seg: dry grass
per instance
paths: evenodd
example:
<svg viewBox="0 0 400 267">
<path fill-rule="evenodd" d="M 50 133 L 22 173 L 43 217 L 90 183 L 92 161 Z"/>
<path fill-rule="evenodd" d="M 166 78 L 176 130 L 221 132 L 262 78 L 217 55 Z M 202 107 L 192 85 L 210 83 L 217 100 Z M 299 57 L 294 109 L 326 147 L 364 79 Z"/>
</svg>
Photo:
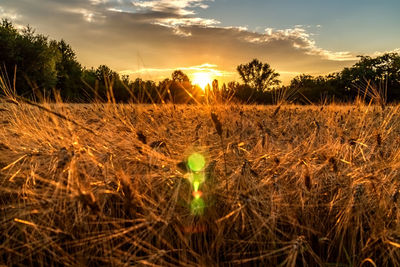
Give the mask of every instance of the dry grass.
<svg viewBox="0 0 400 267">
<path fill-rule="evenodd" d="M 288 106 L 270 107 L 248 106 L 161 106 L 94 104 L 87 105 L 45 104 L 49 110 L 65 115 L 69 120 L 21 102 L 0 104 L 0 263 L 8 265 L 35 265 L 112 266 L 135 265 L 166 266 L 262 265 L 279 266 L 400 266 L 400 130 L 399 107 L 359 106 Z M 191 186 L 183 162 L 193 152 L 200 152 L 207 157 L 206 182 L 201 188 L 206 206 L 203 216 L 192 215 L 190 208 L 192 197 Z"/>
</svg>

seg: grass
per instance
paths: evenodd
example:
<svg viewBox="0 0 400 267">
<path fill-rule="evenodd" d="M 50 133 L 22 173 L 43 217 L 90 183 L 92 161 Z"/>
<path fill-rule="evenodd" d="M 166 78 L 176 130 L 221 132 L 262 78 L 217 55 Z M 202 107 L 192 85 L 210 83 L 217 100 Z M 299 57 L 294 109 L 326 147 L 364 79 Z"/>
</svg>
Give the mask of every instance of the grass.
<svg viewBox="0 0 400 267">
<path fill-rule="evenodd" d="M 271 106 L 131 105 L 99 104 L 41 104 L 41 109 L 21 101 L 0 104 L 0 264 L 20 266 L 56 266 L 60 265 L 89 266 L 105 265 L 110 266 L 140 265 L 147 266 L 221 266 L 244 265 L 294 266 L 400 266 L 400 131 L 399 106 L 353 105 L 303 106 L 287 105 Z M 185 162 L 192 153 L 200 153 L 206 157 L 206 168 L 199 172 L 206 180 L 200 187 L 205 207 L 201 214 L 192 212 L 193 191 L 190 179 L 192 173 Z"/>
</svg>

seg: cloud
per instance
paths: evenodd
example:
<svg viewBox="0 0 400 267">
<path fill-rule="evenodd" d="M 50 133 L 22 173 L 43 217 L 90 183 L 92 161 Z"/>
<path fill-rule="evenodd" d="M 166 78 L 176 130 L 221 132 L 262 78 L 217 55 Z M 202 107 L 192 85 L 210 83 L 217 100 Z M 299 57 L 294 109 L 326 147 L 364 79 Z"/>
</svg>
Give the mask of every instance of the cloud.
<svg viewBox="0 0 400 267">
<path fill-rule="evenodd" d="M 219 21 L 212 19 L 205 19 L 196 17 L 194 18 L 167 18 L 157 19 L 154 23 L 162 26 L 171 27 L 192 26 L 203 26 L 207 27 L 221 23 Z"/>
<path fill-rule="evenodd" d="M 317 55 L 329 60 L 338 61 L 349 61 L 358 59 L 350 52 L 334 52 L 317 47 L 316 42 L 311 38 L 311 34 L 305 30 L 303 25 L 295 25 L 295 27 L 293 28 L 278 30 L 271 28 L 266 28 L 264 34 L 255 33 L 246 37 L 247 42 L 262 44 L 281 40 L 289 42 L 292 44 L 293 48 L 303 50 L 306 54 L 311 55 Z"/>
<path fill-rule="evenodd" d="M 7 19 L 13 21 L 15 27 L 20 30 L 24 28 L 24 27 L 21 23 L 22 16 L 15 10 L 17 9 L 9 8 L 3 8 L 1 5 L 0 8 L 0 19 Z"/>
<path fill-rule="evenodd" d="M 194 8 L 200 8 L 204 9 L 208 8 L 207 2 L 211 0 L 151 0 L 149 1 L 133 1 L 132 4 L 136 7 L 148 10 L 159 12 L 172 12 L 178 15 L 184 16 L 191 15 L 195 14 Z"/>
<path fill-rule="evenodd" d="M 395 49 L 388 51 L 376 51 L 370 56 L 374 57 L 378 57 L 383 55 L 387 53 L 396 53 L 400 54 L 400 48 L 395 48 Z"/>
<path fill-rule="evenodd" d="M 79 14 L 82 15 L 82 16 L 85 21 L 90 23 L 95 22 L 101 20 L 105 18 L 101 13 L 91 10 L 83 8 L 66 8 L 65 11 L 68 12 L 75 14 Z"/>
<path fill-rule="evenodd" d="M 152 23 L 165 27 L 172 28 L 173 32 L 178 35 L 187 37 L 191 36 L 191 32 L 181 28 L 184 26 L 201 26 L 208 27 L 220 24 L 219 20 L 197 17 L 193 17 L 196 13 L 194 9 L 196 8 L 200 8 L 204 9 L 208 8 L 207 2 L 211 0 L 151 0 L 149 1 L 133 1 L 132 3 L 134 7 L 139 8 L 139 11 L 146 12 L 156 12 L 164 14 L 168 14 L 168 16 L 159 18 L 154 17 Z"/>
<path fill-rule="evenodd" d="M 172 28 L 174 33 L 181 36 L 188 37 L 192 36 L 192 33 L 190 31 L 189 27 L 192 26 L 199 26 L 208 27 L 216 25 L 220 23 L 219 21 L 213 19 L 191 18 L 161 18 L 163 19 L 158 19 L 152 23 L 154 23 L 154 24 L 170 28 Z"/>
<path fill-rule="evenodd" d="M 15 10 L 16 9 L 6 9 L 1 6 L 0 7 L 0 18 L 5 18 L 10 19 L 15 21 L 21 17 Z"/>
<path fill-rule="evenodd" d="M 105 4 L 109 2 L 108 0 L 89 0 L 90 3 L 94 5 Z"/>
<path fill-rule="evenodd" d="M 339 70 L 354 63 L 356 59 L 351 52 L 331 51 L 318 47 L 307 27 L 299 25 L 286 29 L 267 28 L 262 32 L 253 32 L 244 27 L 220 26 L 220 22 L 212 18 L 206 18 L 196 15 L 196 9 L 205 8 L 212 1 L 196 0 L 158 0 L 144 1 L 106 0 L 38 0 L 34 1 L 26 0 L 4 0 L 1 6 L 4 10 L 13 10 L 22 17 L 25 24 L 30 24 L 40 32 L 58 39 L 63 38 L 72 45 L 82 63 L 88 67 L 106 64 L 120 72 L 142 75 L 148 74 L 148 78 L 161 79 L 160 74 L 170 77 L 168 73 L 178 68 L 191 72 L 197 67 L 202 66 L 202 70 L 217 71 L 221 74 L 221 78 L 226 80 L 239 78 L 235 74 L 237 65 L 248 62 L 254 58 L 267 62 L 276 70 L 281 73 L 281 77 L 285 82 L 298 73 L 322 74 Z M 202 65 L 208 61 L 210 66 Z"/>
</svg>

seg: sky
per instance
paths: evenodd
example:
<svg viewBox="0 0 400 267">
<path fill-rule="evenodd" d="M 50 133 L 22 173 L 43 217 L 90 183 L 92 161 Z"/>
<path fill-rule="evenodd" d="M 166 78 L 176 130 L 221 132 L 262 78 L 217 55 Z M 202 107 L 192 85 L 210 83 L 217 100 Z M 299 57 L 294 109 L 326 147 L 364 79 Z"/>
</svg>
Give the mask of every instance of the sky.
<svg viewBox="0 0 400 267">
<path fill-rule="evenodd" d="M 300 74 L 323 75 L 340 70 L 355 63 L 358 55 L 378 56 L 386 52 L 400 52 L 400 1 L 396 0 L 263 0 L 84 0 L 0 0 L 0 18 L 10 18 L 18 28 L 28 24 L 41 33 L 57 40 L 64 39 L 70 44 L 76 53 L 78 61 L 88 68 L 104 64 L 122 74 L 129 75 L 133 80 L 137 77 L 144 79 L 159 80 L 169 77 L 174 70 L 180 69 L 193 78 L 196 73 L 204 72 L 221 81 L 226 82 L 234 80 L 240 81 L 235 68 L 240 64 L 248 63 L 254 58 L 269 64 L 279 75 L 284 84 L 288 84 L 293 77 Z"/>
</svg>

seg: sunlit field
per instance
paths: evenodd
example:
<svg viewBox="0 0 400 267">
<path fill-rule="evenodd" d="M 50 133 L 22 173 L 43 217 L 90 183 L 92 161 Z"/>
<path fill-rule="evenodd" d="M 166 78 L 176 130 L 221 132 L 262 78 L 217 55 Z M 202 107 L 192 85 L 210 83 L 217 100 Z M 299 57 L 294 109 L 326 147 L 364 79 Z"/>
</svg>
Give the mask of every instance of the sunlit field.
<svg viewBox="0 0 400 267">
<path fill-rule="evenodd" d="M 65 265 L 74 266 L 223 266 L 246 265 L 283 266 L 398 266 L 400 262 L 400 132 L 399 107 L 358 105 L 348 106 L 245 106 L 225 105 L 217 106 L 195 105 L 41 104 L 46 110 L 17 101 L 10 103 L 3 101 L 0 107 L 0 262 L 7 265 L 24 266 L 28 265 L 43 266 Z"/>
</svg>

